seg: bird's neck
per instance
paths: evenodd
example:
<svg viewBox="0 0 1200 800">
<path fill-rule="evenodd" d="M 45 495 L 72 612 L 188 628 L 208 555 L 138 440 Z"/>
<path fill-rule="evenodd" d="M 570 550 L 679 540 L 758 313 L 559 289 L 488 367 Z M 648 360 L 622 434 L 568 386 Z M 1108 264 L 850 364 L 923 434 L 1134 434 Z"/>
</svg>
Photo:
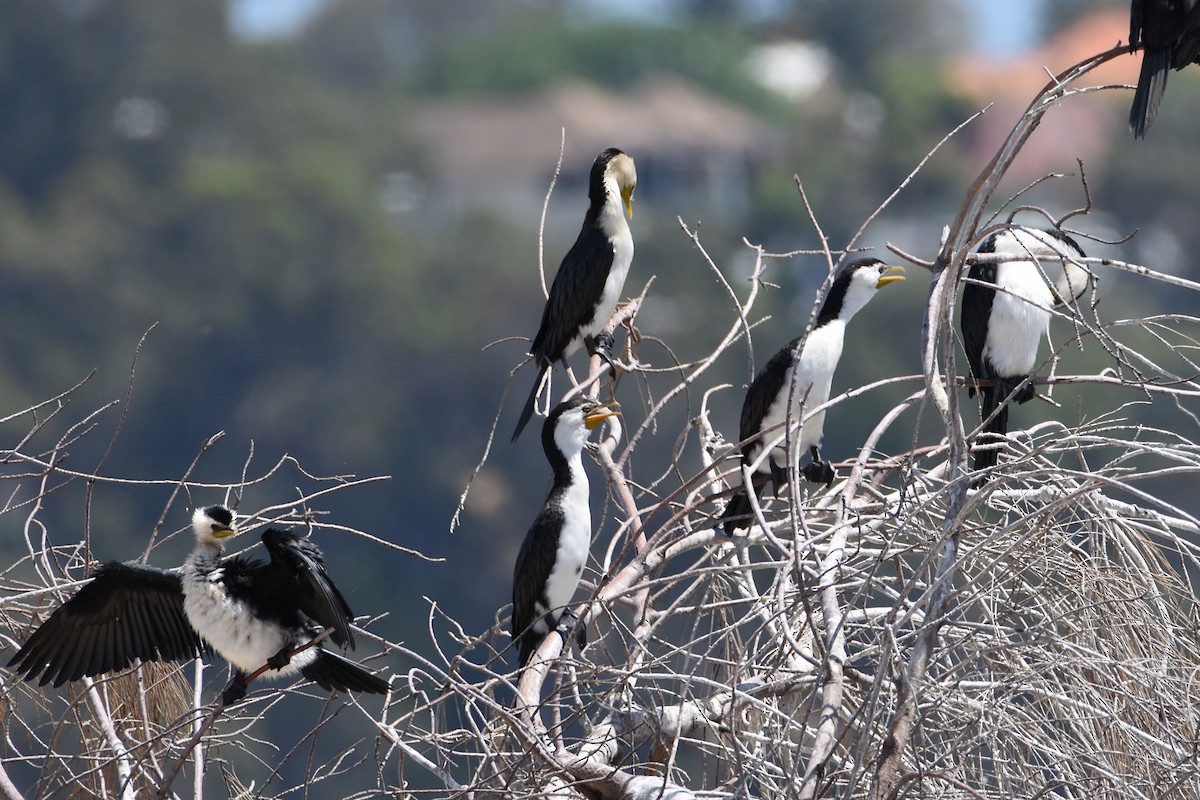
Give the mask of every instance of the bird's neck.
<svg viewBox="0 0 1200 800">
<path fill-rule="evenodd" d="M 220 567 L 223 557 L 222 549 L 205 545 L 199 545 L 188 557 L 185 562 L 184 567 L 198 575 L 206 575 L 216 570 Z"/>
<path fill-rule="evenodd" d="M 855 286 L 847 291 L 837 312 L 830 317 L 829 322 L 839 322 L 844 326 L 861 310 L 865 307 L 872 298 L 872 294 L 865 291 L 859 291 L 860 287 Z"/>
<path fill-rule="evenodd" d="M 805 350 L 815 347 L 825 347 L 830 346 L 834 343 L 840 343 L 844 338 L 846 327 L 846 322 L 841 316 L 820 322 L 811 330 L 805 345 Z M 799 336 L 795 344 L 797 345 L 801 342 Z"/>
<path fill-rule="evenodd" d="M 628 231 L 628 227 L 619 190 L 614 182 L 607 182 L 605 186 L 605 193 L 603 197 L 591 203 L 586 216 L 585 225 L 589 223 L 599 226 L 611 239 L 616 234 Z"/>
<path fill-rule="evenodd" d="M 568 488 L 581 487 L 586 492 L 588 488 L 588 479 L 583 466 L 581 451 L 577 451 L 572 454 L 565 456 L 557 451 L 551 454 L 549 459 L 554 475 L 553 484 L 554 490 L 564 490 Z"/>
</svg>

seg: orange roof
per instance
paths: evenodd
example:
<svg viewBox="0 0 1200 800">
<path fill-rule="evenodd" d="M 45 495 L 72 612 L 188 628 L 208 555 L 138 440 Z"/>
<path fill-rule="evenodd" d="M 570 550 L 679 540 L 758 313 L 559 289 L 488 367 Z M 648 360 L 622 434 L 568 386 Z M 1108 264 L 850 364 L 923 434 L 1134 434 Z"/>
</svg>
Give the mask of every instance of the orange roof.
<svg viewBox="0 0 1200 800">
<path fill-rule="evenodd" d="M 1030 100 L 1049 80 L 1047 71 L 1057 72 L 1113 47 L 1127 43 L 1129 31 L 1129 14 L 1118 8 L 1110 8 L 1085 16 L 1036 48 L 1007 58 L 985 57 L 967 54 L 950 60 L 948 76 L 950 85 L 962 93 L 985 102 L 1014 97 Z M 1140 64 L 1140 54 L 1115 58 L 1092 71 L 1082 85 L 1136 84 Z"/>
<path fill-rule="evenodd" d="M 982 166 L 998 148 L 1024 110 L 1050 79 L 1048 72 L 1058 72 L 1128 41 L 1129 13 L 1118 9 L 1105 9 L 1083 17 L 1035 49 L 1006 58 L 965 55 L 954 58 L 947 64 L 948 85 L 977 102 L 980 108 L 991 104 L 986 113 L 969 128 L 969 148 Z M 1009 178 L 1026 183 L 1051 172 L 1074 171 L 1077 158 L 1090 170 L 1100 166 L 1115 137 L 1127 135 L 1126 109 L 1133 96 L 1131 91 L 1104 91 L 1105 102 L 1094 95 L 1069 97 L 1049 111 L 1009 171 Z M 1141 61 L 1140 55 L 1121 55 L 1094 69 L 1077 83 L 1077 87 L 1135 85 Z"/>
</svg>

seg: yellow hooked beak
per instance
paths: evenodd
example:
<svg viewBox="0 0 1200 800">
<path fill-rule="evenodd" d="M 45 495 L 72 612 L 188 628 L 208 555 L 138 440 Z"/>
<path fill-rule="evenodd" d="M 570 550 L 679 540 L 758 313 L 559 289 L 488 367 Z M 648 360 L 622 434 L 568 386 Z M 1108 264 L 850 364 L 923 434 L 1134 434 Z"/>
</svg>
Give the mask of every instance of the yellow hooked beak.
<svg viewBox="0 0 1200 800">
<path fill-rule="evenodd" d="M 221 539 L 228 538 L 236 535 L 237 531 L 231 527 L 222 526 L 218 524 L 213 529 L 212 534 L 214 538 Z"/>
<path fill-rule="evenodd" d="M 595 407 L 586 413 L 584 419 L 585 426 L 589 431 L 594 429 L 604 420 L 614 416 L 621 416 L 619 403 L 613 402 L 608 404 Z"/>
<path fill-rule="evenodd" d="M 889 266 L 882 274 L 877 283 L 876 288 L 879 289 L 891 283 L 905 281 L 904 270 L 903 266 Z"/>
<path fill-rule="evenodd" d="M 631 220 L 633 215 L 632 202 L 632 197 L 636 184 L 632 184 L 622 187 L 620 194 L 628 216 Z"/>
</svg>

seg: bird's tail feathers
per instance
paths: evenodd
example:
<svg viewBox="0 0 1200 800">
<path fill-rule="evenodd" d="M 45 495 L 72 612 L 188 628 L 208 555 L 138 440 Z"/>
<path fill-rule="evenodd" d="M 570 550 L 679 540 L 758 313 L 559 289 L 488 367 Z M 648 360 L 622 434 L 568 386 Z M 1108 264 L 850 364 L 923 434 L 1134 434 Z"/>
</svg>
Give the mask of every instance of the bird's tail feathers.
<svg viewBox="0 0 1200 800">
<path fill-rule="evenodd" d="M 322 648 L 318 648 L 318 657 L 301 671 L 303 675 L 328 691 L 352 691 L 379 694 L 387 694 L 390 685 L 380 677 L 369 672 L 359 664 Z"/>
<path fill-rule="evenodd" d="M 1144 49 L 1141 69 L 1130 113 L 1130 126 L 1136 139 L 1143 139 L 1155 120 L 1164 93 L 1171 64 L 1171 57 L 1166 48 Z"/>
<path fill-rule="evenodd" d="M 752 522 L 753 507 L 745 490 L 738 490 L 730 499 L 721 517 L 724 530 L 726 534 L 732 536 L 735 530 L 739 528 L 748 527 Z"/>
<path fill-rule="evenodd" d="M 535 634 L 531 631 L 526 631 L 518 637 L 519 641 L 518 669 L 523 669 L 530 659 L 540 643 L 543 637 Z"/>
<path fill-rule="evenodd" d="M 1004 439 L 1008 426 L 1009 405 L 1005 403 L 997 408 L 997 396 L 1004 398 L 1007 394 L 998 394 L 1001 388 L 981 388 L 981 420 L 988 420 L 977 437 L 975 445 L 988 445 L 988 449 L 976 449 L 974 455 L 974 466 L 976 470 L 988 469 L 996 465 L 998 458 L 998 444 Z"/>
<path fill-rule="evenodd" d="M 518 669 L 522 670 L 527 666 L 533 655 L 538 649 L 549 634 L 550 631 L 540 624 L 542 617 L 536 623 L 517 636 L 514 642 L 518 649 Z M 566 647 L 566 634 L 563 632 L 564 650 Z"/>
<path fill-rule="evenodd" d="M 536 378 L 532 387 L 528 398 L 523 408 L 512 437 L 510 441 L 515 442 L 532 417 L 535 407 L 538 395 L 543 383 L 544 378 L 549 368 L 548 366 L 540 366 Z"/>
<path fill-rule="evenodd" d="M 725 533 L 731 536 L 736 529 L 749 527 L 754 519 L 754 510 L 744 485 L 737 488 L 731 497 L 721 517 Z M 771 469 L 770 473 L 756 471 L 751 474 L 751 488 L 757 497 L 762 497 L 762 491 L 769 482 L 772 486 L 773 497 L 778 497 L 787 485 L 787 473 L 775 463 L 774 459 L 768 459 Z"/>
</svg>

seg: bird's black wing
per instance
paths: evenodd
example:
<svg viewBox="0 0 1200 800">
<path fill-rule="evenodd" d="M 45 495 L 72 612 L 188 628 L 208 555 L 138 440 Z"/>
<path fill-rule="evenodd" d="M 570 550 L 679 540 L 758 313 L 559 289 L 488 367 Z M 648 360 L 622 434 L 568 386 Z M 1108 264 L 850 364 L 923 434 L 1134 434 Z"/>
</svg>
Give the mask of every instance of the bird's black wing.
<svg viewBox="0 0 1200 800">
<path fill-rule="evenodd" d="M 202 642 L 186 618 L 183 606 L 182 582 L 179 574 L 139 565 L 110 562 L 102 567 L 94 578 L 52 614 L 35 632 L 7 664 L 27 680 L 37 679 L 40 686 L 50 683 L 57 687 L 68 681 L 124 669 L 138 659 L 143 661 L 194 658 L 201 652 Z"/>
<path fill-rule="evenodd" d="M 983 356 L 991 311 L 995 295 L 995 285 L 997 268 L 996 264 L 976 263 L 971 266 L 968 276 L 969 280 L 964 287 L 960 312 L 960 326 L 963 336 L 963 344 L 971 374 L 976 380 L 987 380 L 991 377 L 985 367 Z M 972 398 L 975 394 L 975 388 L 969 388 L 968 393 Z"/>
<path fill-rule="evenodd" d="M 1185 0 L 1186 14 L 1183 29 L 1175 48 L 1172 65 L 1177 71 L 1192 63 L 1200 63 L 1200 0 Z"/>
<path fill-rule="evenodd" d="M 591 321 L 597 304 L 600 299 L 614 259 L 614 246 L 589 213 L 579 236 L 562 261 L 551 286 L 539 329 L 531 344 L 530 351 L 539 365 L 548 366 L 563 358 L 567 346 L 585 324 Z"/>
<path fill-rule="evenodd" d="M 555 505 L 547 504 L 537 515 L 520 548 L 513 572 L 513 588 L 512 635 L 514 642 L 519 644 L 519 666 L 525 665 L 541 638 L 531 630 L 538 618 L 538 605 L 546 602 L 546 586 L 557 555 L 558 538 L 555 532 L 561 529 L 565 522 L 561 512 Z"/>
<path fill-rule="evenodd" d="M 1177 48 L 1185 34 L 1186 19 L 1184 6 L 1177 0 L 1134 0 L 1131 4 L 1130 31 L 1130 43 L 1135 46 L 1142 45 L 1143 58 L 1129 119 L 1135 138 L 1144 138 L 1155 119 L 1165 90 L 1169 70 L 1176 61 Z M 1176 68 L 1186 65 L 1186 60 Z"/>
<path fill-rule="evenodd" d="M 978 380 L 998 380 L 987 367 L 983 354 L 995 296 L 998 264 L 977 263 L 972 265 L 968 274 L 969 282 L 964 287 L 960 313 L 960 326 L 963 336 L 963 344 L 972 377 Z M 995 411 L 996 415 L 984 429 L 976 444 L 996 441 L 989 434 L 1005 434 L 1007 428 L 1008 406 L 1004 405 L 997 410 L 997 399 L 1006 396 L 1000 387 L 993 386 L 980 389 L 981 401 L 981 420 L 987 420 Z M 988 469 L 996 464 L 997 454 L 995 450 L 976 450 L 974 464 L 976 469 Z M 980 252 L 994 252 L 994 237 L 980 248 Z M 973 398 L 976 390 L 969 386 L 968 393 Z"/>
<path fill-rule="evenodd" d="M 796 357 L 796 349 L 800 343 L 799 336 L 775 353 L 755 378 L 748 389 L 742 407 L 739 430 L 740 440 L 744 441 L 761 433 L 761 426 L 766 415 L 780 393 L 791 388 L 786 385 L 788 371 Z M 743 461 L 749 463 L 761 448 L 751 447 L 743 451 Z M 805 387 L 797 387 L 798 391 L 803 392 Z"/>
<path fill-rule="evenodd" d="M 329 576 L 322 553 L 317 546 L 306 538 L 292 532 L 269 528 L 263 532 L 262 540 L 270 555 L 272 561 L 264 568 L 261 581 L 264 591 L 278 592 L 280 600 L 294 604 L 305 614 L 325 627 L 334 629 L 331 637 L 337 644 L 354 648 L 353 636 L 350 625 L 354 615 L 348 604 Z"/>
<path fill-rule="evenodd" d="M 750 384 L 743 402 L 739 428 L 739 440 L 745 441 L 761 434 L 764 420 L 770 408 L 781 393 L 789 391 L 788 372 L 795 360 L 802 337 L 797 337 L 775 353 Z M 733 531 L 748 524 L 752 508 L 746 492 L 754 491 L 757 497 L 761 481 L 753 480 L 750 487 L 743 486 L 733 493 L 721 517 L 726 534 L 732 535 Z M 742 462 L 747 465 L 757 458 L 765 442 L 743 446 Z M 760 471 L 771 471 L 777 493 L 785 481 L 775 478 L 776 464 L 769 456 Z M 797 391 L 802 397 L 805 387 L 798 386 Z M 773 432 L 765 438 L 773 438 L 779 432 Z"/>
<path fill-rule="evenodd" d="M 1131 4 L 1130 27 L 1130 45 L 1135 47 L 1141 44 L 1146 12 L 1146 0 L 1132 0 Z M 1156 0 L 1150 0 L 1151 4 Z"/>
<path fill-rule="evenodd" d="M 543 377 L 555 362 L 562 359 L 570 342 L 592 318 L 610 272 L 614 258 L 613 245 L 595 221 L 593 211 L 589 210 L 582 229 L 576 241 L 562 261 L 551 285 L 538 331 L 531 343 L 529 351 L 538 367 L 537 375 L 512 436 L 515 442 L 532 416 Z"/>
</svg>

